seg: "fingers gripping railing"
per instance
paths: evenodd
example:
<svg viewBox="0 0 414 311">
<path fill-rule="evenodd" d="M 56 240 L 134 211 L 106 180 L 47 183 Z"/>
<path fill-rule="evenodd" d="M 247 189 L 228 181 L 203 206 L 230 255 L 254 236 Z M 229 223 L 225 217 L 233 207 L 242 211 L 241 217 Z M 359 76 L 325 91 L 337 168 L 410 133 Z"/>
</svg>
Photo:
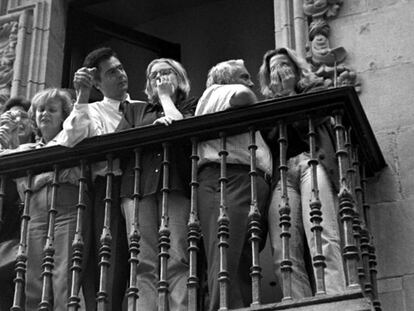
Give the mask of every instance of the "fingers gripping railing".
<svg viewBox="0 0 414 311">
<path fill-rule="evenodd" d="M 229 236 L 229 222 L 230 222 L 227 211 L 227 200 L 226 187 L 228 180 L 227 176 L 226 161 L 228 154 L 226 147 L 226 135 L 224 132 L 220 132 L 220 145 L 221 145 L 219 153 L 220 161 L 220 175 L 219 179 L 220 189 L 220 210 L 218 220 L 218 237 L 219 241 L 218 245 L 219 251 L 219 271 L 218 276 L 220 300 L 219 305 L 220 306 L 219 310 L 221 311 L 228 310 L 229 304 L 229 278 L 227 252 L 229 246 L 228 242 Z"/>
<path fill-rule="evenodd" d="M 106 187 L 106 193 L 104 201 L 105 202 L 104 213 L 104 220 L 102 232 L 100 240 L 101 245 L 99 251 L 99 255 L 100 259 L 99 266 L 100 271 L 99 280 L 99 287 L 96 300 L 97 302 L 97 311 L 106 311 L 108 303 L 108 294 L 107 290 L 108 284 L 108 271 L 110 267 L 111 248 L 112 240 L 111 230 L 110 225 L 111 221 L 112 195 L 112 189 L 114 173 L 113 172 L 113 155 L 108 153 L 107 158 Z"/>
<path fill-rule="evenodd" d="M 87 189 L 86 166 L 86 161 L 81 159 L 80 164 L 79 191 L 78 203 L 76 207 L 77 209 L 76 227 L 72 245 L 73 252 L 72 256 L 72 260 L 71 275 L 72 273 L 70 296 L 68 302 L 68 311 L 77 311 L 80 307 L 80 299 L 79 295 L 80 285 L 80 277 L 82 270 L 82 264 L 84 253 L 84 230 L 83 226 L 84 218 L 84 214 L 86 207 L 85 195 Z"/>
<path fill-rule="evenodd" d="M 252 301 L 251 306 L 256 306 L 261 304 L 261 270 L 259 254 L 259 246 L 261 239 L 261 226 L 260 222 L 261 216 L 258 208 L 257 189 L 257 180 L 256 157 L 256 152 L 257 148 L 256 141 L 256 132 L 254 128 L 251 128 L 249 132 L 250 134 L 250 143 L 248 147 L 250 154 L 250 171 L 251 199 L 250 209 L 248 217 L 250 242 L 251 243 L 252 259 L 251 271 L 250 275 L 252 280 Z"/>
<path fill-rule="evenodd" d="M 199 249 L 199 244 L 201 236 L 201 230 L 198 215 L 198 208 L 197 204 L 198 196 L 198 190 L 199 184 L 197 180 L 198 163 L 199 157 L 197 151 L 197 138 L 191 138 L 192 144 L 191 165 L 191 180 L 190 184 L 191 188 L 191 199 L 190 212 L 188 224 L 188 241 L 189 263 L 189 275 L 187 283 L 188 293 L 188 310 L 197 310 L 198 305 L 197 294 L 197 290 L 199 287 L 199 279 L 197 275 L 197 260 Z"/>
<path fill-rule="evenodd" d="M 278 125 L 279 135 L 278 141 L 280 157 L 279 167 L 281 188 L 281 201 L 279 209 L 280 219 L 280 227 L 283 229 L 280 235 L 282 242 L 282 259 L 280 267 L 282 274 L 282 279 L 283 301 L 292 300 L 292 262 L 290 258 L 289 244 L 290 236 L 289 228 L 291 227 L 291 223 L 289 202 L 287 186 L 287 172 L 288 168 L 287 163 L 287 142 L 288 144 L 286 124 L 282 121 L 279 121 Z"/>
<path fill-rule="evenodd" d="M 315 244 L 313 247 L 316 251 L 316 252 L 312 259 L 313 265 L 315 269 L 316 295 L 324 294 L 326 293 L 325 282 L 325 266 L 326 268 L 325 257 L 322 251 L 322 238 L 321 236 L 323 228 L 321 224 L 322 220 L 321 202 L 319 198 L 319 194 L 317 174 L 317 170 L 319 163 L 316 153 L 316 133 L 313 118 L 308 118 L 308 124 L 309 130 L 308 135 L 310 151 L 310 160 L 307 162 L 311 169 L 311 197 L 309 206 L 310 208 L 310 219 L 312 223 L 311 232 L 312 230 L 314 238 L 313 240 Z"/>
<path fill-rule="evenodd" d="M 139 297 L 138 293 L 137 274 L 138 265 L 139 261 L 138 256 L 140 251 L 139 246 L 140 237 L 139 224 L 139 202 L 141 198 L 141 174 L 142 170 L 141 163 L 141 149 L 137 147 L 134 151 L 135 164 L 134 169 L 134 185 L 133 200 L 134 204 L 133 221 L 131 225 L 131 229 L 129 239 L 129 247 L 130 257 L 129 261 L 130 267 L 129 283 L 129 287 L 127 291 L 128 303 L 128 311 L 136 311 L 136 303 Z"/>
<path fill-rule="evenodd" d="M 168 280 L 168 265 L 170 242 L 169 215 L 168 217 L 168 195 L 170 191 L 169 184 L 169 177 L 170 157 L 169 152 L 170 147 L 168 143 L 163 143 L 163 186 L 161 190 L 162 194 L 161 221 L 159 232 L 159 246 L 160 276 L 158 284 L 158 311 L 169 311 L 168 299 L 169 287 Z"/>
<path fill-rule="evenodd" d="M 23 210 L 21 228 L 19 246 L 16 261 L 16 277 L 14 281 L 15 285 L 13 304 L 11 310 L 16 311 L 23 310 L 22 299 L 24 297 L 25 279 L 27 267 L 27 254 L 28 232 L 28 227 L 30 219 L 30 199 L 33 192 L 32 187 L 32 183 L 33 175 L 31 171 L 27 171 L 27 188 L 24 193 L 25 194 L 24 201 L 24 206 Z"/>
</svg>

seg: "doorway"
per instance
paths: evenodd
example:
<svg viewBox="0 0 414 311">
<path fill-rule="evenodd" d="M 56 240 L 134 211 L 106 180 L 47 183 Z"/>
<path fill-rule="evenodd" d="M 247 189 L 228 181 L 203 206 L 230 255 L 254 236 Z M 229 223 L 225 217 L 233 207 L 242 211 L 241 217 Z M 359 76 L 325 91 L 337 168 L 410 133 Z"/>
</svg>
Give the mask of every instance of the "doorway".
<svg viewBox="0 0 414 311">
<path fill-rule="evenodd" d="M 68 17 L 62 85 L 66 88 L 73 88 L 73 77 L 76 70 L 80 68 L 86 55 L 91 51 L 98 47 L 107 46 L 112 48 L 118 55 L 128 75 L 129 81 L 129 93 L 132 99 L 145 100 L 144 88 L 146 79 L 145 74 L 146 67 L 154 58 L 167 57 L 180 61 L 180 45 L 166 41 L 133 29 L 93 15 L 78 8 L 69 8 Z M 96 101 L 101 99 L 102 95 L 97 90 L 93 89 L 91 96 L 90 101 Z"/>
</svg>

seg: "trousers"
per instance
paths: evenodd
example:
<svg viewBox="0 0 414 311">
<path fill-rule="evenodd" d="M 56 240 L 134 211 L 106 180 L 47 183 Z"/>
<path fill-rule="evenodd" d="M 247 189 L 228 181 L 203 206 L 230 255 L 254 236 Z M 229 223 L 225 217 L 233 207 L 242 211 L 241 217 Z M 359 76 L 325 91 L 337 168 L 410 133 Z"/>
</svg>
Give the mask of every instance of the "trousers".
<svg viewBox="0 0 414 311">
<path fill-rule="evenodd" d="M 247 307 L 251 302 L 251 287 L 250 270 L 252 258 L 248 237 L 248 216 L 251 202 L 250 179 L 249 173 L 250 167 L 246 165 L 231 165 L 227 166 L 227 200 L 228 216 L 230 221 L 227 254 L 227 268 L 230 280 L 229 289 L 229 308 Z M 220 187 L 219 183 L 220 171 L 219 166 L 207 166 L 201 168 L 199 172 L 199 187 L 198 204 L 200 220 L 207 259 L 207 271 L 209 298 L 209 310 L 218 310 L 220 297 L 218 277 L 220 260 L 217 235 L 218 229 L 217 221 L 220 214 Z M 258 208 L 263 218 L 266 214 L 267 199 L 271 188 L 262 176 L 257 176 L 257 192 Z"/>
<path fill-rule="evenodd" d="M 158 310 L 158 304 L 157 283 L 159 279 L 159 260 L 158 233 L 161 219 L 162 197 L 161 192 L 156 192 L 158 193 L 145 196 L 139 201 L 139 210 L 140 250 L 138 257 L 139 261 L 138 265 L 137 274 L 138 293 L 137 310 L 147 310 L 149 311 Z M 187 226 L 190 208 L 190 202 L 189 198 L 179 191 L 171 191 L 168 195 L 168 216 L 169 218 L 168 227 L 170 231 L 170 243 L 167 273 L 167 280 L 169 284 L 169 310 L 176 311 L 187 310 L 187 286 L 188 271 L 187 236 Z M 129 238 L 133 221 L 134 201 L 128 198 L 122 198 L 122 207 L 126 222 L 126 229 Z"/>
<path fill-rule="evenodd" d="M 290 208 L 291 226 L 289 231 L 291 235 L 289 244 L 290 258 L 293 264 L 292 269 L 292 298 L 301 298 L 311 296 L 312 292 L 311 280 L 306 269 L 305 254 L 306 242 L 312 258 L 316 253 L 315 241 L 311 229 L 313 225 L 310 219 L 310 209 L 309 205 L 311 198 L 311 169 L 308 165 L 309 157 L 305 152 L 288 160 L 287 187 Z M 340 233 L 338 221 L 338 201 L 331 182 L 323 166 L 317 165 L 317 177 L 322 215 L 322 252 L 326 259 L 325 280 L 327 294 L 339 293 L 345 290 L 345 276 L 340 241 Z M 280 267 L 282 259 L 282 245 L 280 235 L 282 231 L 279 225 L 280 219 L 281 190 L 279 182 L 273 192 L 269 209 L 269 230 L 273 257 L 274 271 L 277 279 L 282 285 L 282 277 Z"/>
<path fill-rule="evenodd" d="M 52 290 L 50 294 L 53 305 L 53 310 L 63 311 L 67 309 L 67 304 L 70 293 L 71 277 L 70 271 L 72 255 L 72 244 L 76 226 L 77 211 L 76 206 L 78 202 L 78 187 L 68 183 L 64 183 L 59 186 L 57 193 L 56 208 L 57 211 L 54 229 L 54 241 L 53 246 L 55 251 L 54 258 L 54 265 L 52 279 Z M 52 187 L 48 184 L 37 191 L 31 196 L 30 203 L 30 214 L 29 231 L 27 254 L 28 259 L 27 264 L 26 285 L 25 289 L 26 295 L 26 311 L 37 310 L 41 299 L 42 289 L 43 255 L 48 229 L 48 211 L 50 206 Z M 84 237 L 84 243 L 83 272 L 86 264 L 89 246 L 90 236 L 89 226 L 84 226 L 83 239 Z M 84 224 L 88 220 L 90 207 L 88 203 L 88 196 L 85 195 L 87 206 L 84 215 Z"/>
</svg>

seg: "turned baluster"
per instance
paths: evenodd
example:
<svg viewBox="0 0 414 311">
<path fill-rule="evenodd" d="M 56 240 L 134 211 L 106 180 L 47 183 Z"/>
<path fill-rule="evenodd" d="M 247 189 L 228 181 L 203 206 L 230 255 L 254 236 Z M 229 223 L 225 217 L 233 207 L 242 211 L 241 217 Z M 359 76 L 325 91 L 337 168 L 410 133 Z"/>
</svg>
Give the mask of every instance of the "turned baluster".
<svg viewBox="0 0 414 311">
<path fill-rule="evenodd" d="M 96 300 L 97 302 L 97 311 L 106 311 L 108 304 L 108 273 L 110 266 L 111 249 L 112 239 L 110 224 L 111 222 L 111 211 L 113 199 L 112 196 L 112 190 L 114 173 L 113 172 L 113 154 L 107 154 L 106 191 L 104 202 L 104 218 L 102 231 L 101 235 L 100 240 L 101 245 L 99 251 L 99 256 L 100 260 L 99 265 L 100 274 L 99 279 L 99 287 Z"/>
<path fill-rule="evenodd" d="M 256 141 L 256 132 L 254 128 L 250 128 L 250 143 L 248 147 L 250 154 L 250 173 L 249 171 L 251 190 L 251 199 L 249 215 L 248 214 L 249 231 L 252 256 L 252 262 L 250 275 L 252 282 L 252 301 L 251 306 L 256 306 L 261 304 L 261 270 L 259 254 L 259 247 L 261 239 L 261 232 L 262 234 L 260 219 L 261 221 L 261 215 L 258 208 L 257 195 L 257 180 L 256 157 L 256 152 L 257 148 Z"/>
<path fill-rule="evenodd" d="M 361 181 L 361 174 L 360 172 L 361 168 L 359 160 L 359 150 L 357 146 L 352 149 L 353 155 L 353 164 L 355 172 L 355 198 L 359 217 L 358 218 L 360 226 L 360 236 L 359 245 L 361 258 L 360 263 L 359 269 L 359 273 L 364 292 L 369 296 L 372 297 L 372 288 L 369 274 L 369 232 L 364 219 L 363 218 L 363 212 L 364 196 Z"/>
<path fill-rule="evenodd" d="M 16 277 L 14 280 L 15 286 L 13 302 L 12 311 L 19 311 L 24 309 L 22 303 L 22 299 L 24 295 L 25 283 L 25 279 L 27 267 L 27 254 L 28 232 L 28 227 L 30 219 L 30 202 L 31 196 L 33 192 L 32 187 L 32 182 L 33 176 L 31 171 L 27 171 L 27 188 L 24 192 L 24 206 L 22 216 L 20 235 L 20 239 L 16 261 L 15 269 L 16 273 Z"/>
<path fill-rule="evenodd" d="M 351 137 L 352 132 L 350 127 L 345 133 L 345 143 L 344 145 L 347 151 L 348 155 L 348 161 L 347 176 L 349 187 L 353 200 L 354 204 L 353 221 L 353 226 L 354 244 L 356 245 L 358 252 L 358 257 L 361 258 L 361 226 L 360 211 L 358 199 L 356 195 L 357 174 L 355 164 L 355 156 L 356 158 L 355 150 L 353 149 Z M 359 260 L 357 266 L 358 275 L 361 286 L 364 282 L 364 271 L 363 264 L 362 260 Z"/>
<path fill-rule="evenodd" d="M 44 311 L 49 310 L 53 310 L 52 293 L 52 282 L 54 263 L 54 258 L 55 250 L 54 246 L 55 232 L 55 225 L 57 210 L 56 211 L 57 193 L 59 185 L 59 173 L 58 166 L 54 165 L 53 177 L 52 186 L 51 201 L 48 213 L 48 229 L 46 241 L 44 249 L 43 267 L 42 278 L 43 283 L 42 288 L 41 302 L 39 304 L 39 310 Z"/>
<path fill-rule="evenodd" d="M 129 237 L 129 247 L 130 257 L 129 262 L 130 266 L 129 283 L 129 287 L 127 291 L 128 307 L 128 311 L 136 311 L 136 304 L 139 297 L 138 292 L 137 276 L 137 272 L 139 261 L 138 256 L 140 251 L 139 246 L 140 237 L 139 222 L 139 203 L 142 196 L 140 191 L 141 185 L 141 175 L 142 171 L 141 162 L 141 149 L 137 147 L 134 151 L 134 159 L 135 163 L 134 168 L 134 189 L 132 197 L 134 202 L 133 221 L 131 225 L 131 229 Z"/>
<path fill-rule="evenodd" d="M 307 163 L 311 169 L 311 197 L 309 205 L 310 211 L 310 219 L 312 223 L 311 232 L 312 230 L 314 244 L 315 254 L 312 259 L 313 265 L 315 269 L 316 295 L 324 294 L 326 293 L 325 282 L 325 267 L 326 269 L 325 257 L 322 250 L 322 235 L 323 228 L 321 224 L 323 217 L 321 209 L 322 207 L 319 196 L 319 192 L 317 176 L 317 170 L 319 163 L 316 153 L 316 135 L 314 123 L 311 117 L 308 120 L 308 125 L 309 129 L 308 136 L 310 152 L 310 159 Z"/>
<path fill-rule="evenodd" d="M 278 140 L 280 159 L 279 166 L 281 190 L 281 202 L 279 207 L 280 221 L 280 226 L 282 230 L 280 235 L 282 242 L 282 256 L 281 267 L 282 279 L 283 301 L 292 300 L 292 280 L 291 276 L 292 270 L 292 262 L 290 258 L 290 244 L 289 244 L 291 235 L 289 229 L 291 225 L 290 211 L 287 184 L 287 173 L 288 169 L 287 162 L 287 146 L 288 142 L 286 124 L 281 120 L 278 125 L 279 136 Z"/>
<path fill-rule="evenodd" d="M 80 275 L 82 270 L 82 266 L 84 247 L 84 227 L 83 229 L 84 214 L 86 207 L 85 197 L 87 189 L 86 166 L 85 160 L 81 160 L 80 163 L 79 192 L 78 197 L 77 212 L 76 227 L 72 245 L 73 255 L 72 253 L 72 258 L 71 275 L 72 273 L 70 296 L 68 302 L 68 311 L 77 311 L 80 307 L 80 299 L 79 295 L 80 285 Z"/>
<path fill-rule="evenodd" d="M 347 174 L 347 170 L 349 162 L 348 157 L 348 153 L 345 147 L 345 128 L 342 122 L 342 111 L 335 111 L 334 114 L 335 123 L 334 127 L 336 139 L 336 155 L 338 163 L 339 173 L 339 180 L 340 188 L 338 196 L 339 200 L 339 207 L 340 219 L 342 224 L 344 236 L 344 247 L 343 254 L 346 268 L 347 280 L 347 289 L 360 289 L 357 267 L 358 267 L 358 249 L 355 243 L 353 232 L 354 204 L 352 194 L 349 188 Z"/>
<path fill-rule="evenodd" d="M 188 310 L 197 310 L 197 290 L 199 287 L 199 279 L 197 276 L 197 260 L 199 249 L 199 244 L 201 237 L 201 230 L 198 215 L 198 208 L 197 204 L 198 196 L 198 190 L 199 184 L 197 180 L 198 161 L 199 157 L 197 151 L 197 139 L 192 137 L 192 153 L 190 157 L 191 161 L 191 180 L 190 184 L 191 190 L 191 199 L 190 212 L 188 224 L 188 242 L 189 264 L 189 274 L 187 283 L 188 293 Z"/>
<path fill-rule="evenodd" d="M 367 237 L 369 245 L 368 250 L 369 248 L 369 272 L 371 289 L 371 293 L 373 304 L 375 311 L 381 311 L 381 304 L 379 300 L 377 281 L 377 271 L 376 267 L 377 265 L 375 248 L 373 242 L 373 238 L 369 233 L 371 228 L 370 215 L 369 211 L 371 207 L 367 204 L 366 199 L 366 187 L 367 182 L 366 173 L 366 168 L 363 163 L 361 173 L 361 178 L 363 198 L 364 216 L 367 229 Z"/>
<path fill-rule="evenodd" d="M 159 230 L 159 246 L 160 274 L 160 278 L 158 284 L 158 311 L 169 311 L 168 299 L 169 287 L 168 278 L 168 265 L 170 242 L 169 215 L 168 217 L 168 195 L 170 191 L 169 186 L 169 172 L 170 162 L 169 149 L 170 147 L 168 143 L 163 143 L 163 186 L 161 190 L 162 194 L 162 203 L 161 222 Z"/>
<path fill-rule="evenodd" d="M 229 246 L 228 240 L 229 238 L 229 225 L 230 221 L 228 215 L 227 208 L 227 184 L 228 180 L 227 175 L 227 169 L 226 165 L 228 153 L 226 149 L 226 135 L 224 132 L 220 132 L 220 149 L 219 153 L 220 161 L 220 175 L 219 179 L 220 191 L 220 209 L 217 224 L 218 222 L 218 232 L 219 264 L 218 280 L 219 284 L 219 301 L 220 311 L 228 310 L 229 300 L 229 279 L 227 251 Z"/>
</svg>

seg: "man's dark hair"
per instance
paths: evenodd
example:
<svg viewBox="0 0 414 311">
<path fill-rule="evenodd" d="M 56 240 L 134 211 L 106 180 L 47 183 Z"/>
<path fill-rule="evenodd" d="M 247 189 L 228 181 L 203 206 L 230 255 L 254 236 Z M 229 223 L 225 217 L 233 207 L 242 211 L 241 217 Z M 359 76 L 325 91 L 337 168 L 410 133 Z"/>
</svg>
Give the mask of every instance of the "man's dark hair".
<svg viewBox="0 0 414 311">
<path fill-rule="evenodd" d="M 31 105 L 31 102 L 24 97 L 22 96 L 14 96 L 16 97 L 11 97 L 11 98 L 7 100 L 4 106 L 4 111 L 8 111 L 9 110 L 13 107 L 17 106 L 21 107 L 27 112 L 29 109 Z"/>
<path fill-rule="evenodd" d="M 117 54 L 109 47 L 102 47 L 97 49 L 96 49 L 89 53 L 85 58 L 83 64 L 84 67 L 92 68 L 95 67 L 99 70 L 99 65 L 100 63 L 109 59 L 112 57 L 114 57 L 118 58 Z"/>
</svg>

